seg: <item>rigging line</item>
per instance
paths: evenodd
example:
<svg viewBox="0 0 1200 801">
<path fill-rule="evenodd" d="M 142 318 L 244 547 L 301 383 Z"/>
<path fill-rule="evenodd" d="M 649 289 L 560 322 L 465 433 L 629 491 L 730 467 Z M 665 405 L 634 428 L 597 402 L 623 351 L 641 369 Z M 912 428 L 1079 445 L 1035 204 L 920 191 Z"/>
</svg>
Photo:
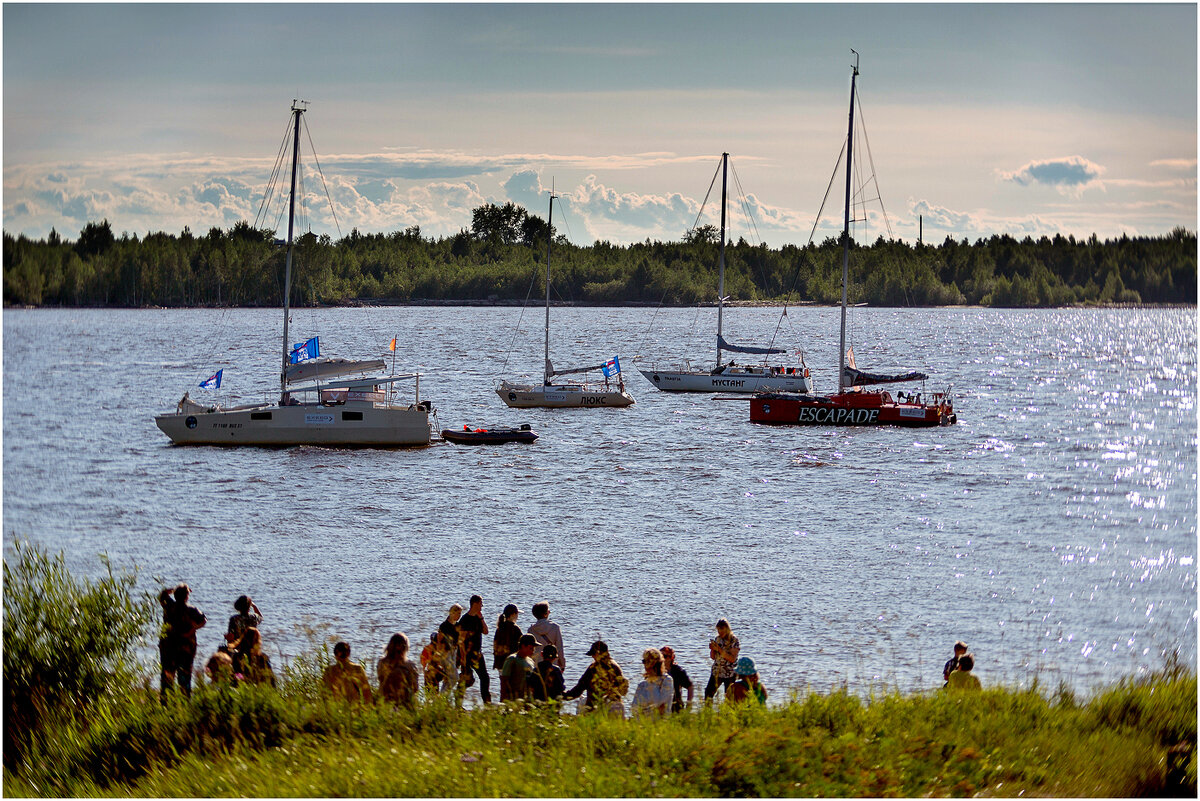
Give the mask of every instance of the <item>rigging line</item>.
<svg viewBox="0 0 1200 801">
<path fill-rule="evenodd" d="M 691 230 L 693 230 L 697 227 L 709 200 L 713 189 L 715 185 L 715 181 L 721 170 L 721 159 L 719 159 L 717 168 L 704 199 Z"/>
<path fill-rule="evenodd" d="M 640 355 L 640 353 L 644 348 L 650 332 L 653 328 L 655 322 L 658 315 L 661 310 L 666 295 L 670 288 L 664 290 L 663 294 L 656 309 L 651 321 L 643 335 L 643 337 L 634 356 L 635 361 Z"/>
<path fill-rule="evenodd" d="M 831 193 L 833 185 L 846 153 L 846 146 L 848 140 L 844 139 L 824 197 L 814 221 L 806 247 L 812 244 L 815 236 L 815 231 L 818 226 Z M 786 316 L 787 306 L 785 306 L 770 342 L 772 347 L 776 339 L 784 317 Z M 792 284 L 788 292 L 789 298 L 795 291 L 795 287 L 798 281 L 800 269 L 800 265 L 798 264 L 793 276 Z M 803 257 L 803 248 L 800 253 Z"/>
<path fill-rule="evenodd" d="M 514 330 L 513 336 L 505 356 L 501 369 L 501 375 L 506 371 L 507 365 L 510 358 L 515 339 L 520 332 L 520 328 L 524 312 L 528 306 L 535 285 L 539 276 L 537 267 L 539 266 L 535 258 L 530 285 L 525 301 L 521 308 L 517 325 Z"/>
<path fill-rule="evenodd" d="M 255 219 L 256 229 L 261 218 L 265 223 L 266 212 L 274 193 L 286 149 L 288 135 L 291 131 L 292 120 L 289 116 L 289 121 L 285 129 L 284 134 L 270 178 L 264 192 L 264 196 Z"/>
<path fill-rule="evenodd" d="M 747 233 L 753 231 L 752 238 L 755 244 L 760 243 L 762 238 L 757 226 L 756 220 L 750 208 L 747 196 L 742 187 L 739 176 L 731 161 L 730 167 L 739 199 L 739 203 L 749 224 L 747 229 Z"/>
<path fill-rule="evenodd" d="M 863 139 L 866 147 L 868 161 L 871 168 L 872 181 L 875 186 L 881 211 L 883 215 L 886 227 L 890 238 L 894 238 L 894 236 L 886 210 L 883 203 L 881 190 L 878 183 L 878 178 L 869 142 L 865 121 L 865 117 L 862 112 L 862 107 L 861 100 L 859 100 L 859 116 Z M 857 98 L 858 92 L 856 86 L 855 92 Z"/>
<path fill-rule="evenodd" d="M 332 200 L 320 166 L 316 151 L 312 141 L 309 127 L 304 121 L 304 130 L 307 137 L 316 167 L 329 204 L 336 228 L 339 234 L 339 238 L 343 237 Z"/>
</svg>

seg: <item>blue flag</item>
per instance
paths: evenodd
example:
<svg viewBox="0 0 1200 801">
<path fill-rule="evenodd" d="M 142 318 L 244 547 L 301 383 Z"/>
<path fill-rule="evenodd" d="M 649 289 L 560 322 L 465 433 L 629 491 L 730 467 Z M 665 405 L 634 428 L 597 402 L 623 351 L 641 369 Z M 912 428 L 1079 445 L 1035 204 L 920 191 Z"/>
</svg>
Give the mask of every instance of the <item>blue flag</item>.
<svg viewBox="0 0 1200 801">
<path fill-rule="evenodd" d="M 221 369 L 207 379 L 201 382 L 198 386 L 205 389 L 219 389 L 221 385 L 223 369 Z"/>
<path fill-rule="evenodd" d="M 319 354 L 319 337 L 314 337 L 302 343 L 295 343 L 291 352 L 290 359 L 290 363 L 295 364 L 318 358 Z"/>
<path fill-rule="evenodd" d="M 616 355 L 602 366 L 603 375 L 607 378 L 619 374 L 621 370 L 618 357 Z"/>
</svg>

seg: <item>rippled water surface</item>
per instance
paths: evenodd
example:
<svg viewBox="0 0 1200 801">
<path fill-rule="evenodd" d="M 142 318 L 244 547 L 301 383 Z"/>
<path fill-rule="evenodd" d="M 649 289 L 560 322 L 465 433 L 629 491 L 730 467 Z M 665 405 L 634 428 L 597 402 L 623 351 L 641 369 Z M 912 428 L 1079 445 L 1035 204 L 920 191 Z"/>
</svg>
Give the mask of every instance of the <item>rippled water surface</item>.
<svg viewBox="0 0 1200 801">
<path fill-rule="evenodd" d="M 65 551 L 73 569 L 96 574 L 103 550 L 119 565 L 137 564 L 143 583 L 187 581 L 212 622 L 201 634 L 202 653 L 215 648 L 236 595 L 249 592 L 265 613 L 264 635 L 272 651 L 291 656 L 309 647 L 307 628 L 350 641 L 362 657 L 379 651 L 395 629 L 423 641 L 453 604 L 479 592 L 491 626 L 504 602 L 516 602 L 528 626 L 532 602 L 546 598 L 564 631 L 570 682 L 583 670 L 588 642 L 601 635 L 628 670 L 636 667 L 641 648 L 670 643 L 693 676 L 705 674 L 712 622 L 726 615 L 769 687 L 898 685 L 902 689 L 940 686 L 940 669 L 956 638 L 970 643 L 982 681 L 1070 683 L 1080 690 L 1162 664 L 1165 651 L 1196 664 L 1197 427 L 1196 312 L 1191 310 L 854 310 L 852 342 L 862 369 L 930 371 L 930 389 L 952 385 L 960 425 L 935 430 L 774 428 L 749 424 L 746 402 L 660 393 L 632 369 L 634 355 L 710 362 L 714 310 L 556 309 L 552 358 L 559 367 L 620 353 L 636 406 L 621 410 L 507 410 L 492 391 L 496 379 L 541 373 L 541 312 L 514 308 L 301 309 L 292 316 L 295 339 L 320 334 L 326 355 L 369 357 L 399 335 L 398 364 L 422 371 L 421 394 L 435 403 L 442 426 L 532 423 L 542 438 L 530 446 L 380 450 L 173 448 L 153 424 L 152 414 L 172 409 L 184 391 L 223 366 L 222 398 L 244 402 L 269 395 L 278 370 L 279 310 L 4 311 L 3 472 L 4 531 Z M 791 309 L 778 332 L 782 343 L 804 348 L 820 392 L 836 373 L 837 309 Z M 727 315 L 727 339 L 768 339 L 780 320 L 776 309 L 736 309 Z"/>
</svg>

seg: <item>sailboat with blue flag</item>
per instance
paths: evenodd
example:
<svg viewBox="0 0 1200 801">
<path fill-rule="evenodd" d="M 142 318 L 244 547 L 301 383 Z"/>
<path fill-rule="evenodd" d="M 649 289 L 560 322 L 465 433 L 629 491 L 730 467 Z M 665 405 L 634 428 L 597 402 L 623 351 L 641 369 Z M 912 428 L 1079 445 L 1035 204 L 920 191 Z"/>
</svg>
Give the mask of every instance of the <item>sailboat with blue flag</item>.
<svg viewBox="0 0 1200 801">
<path fill-rule="evenodd" d="M 719 167 L 722 177 L 720 221 L 720 244 L 718 266 L 716 365 L 710 369 L 696 369 L 687 361 L 675 367 L 656 367 L 639 368 L 641 373 L 660 390 L 671 392 L 708 392 L 753 393 L 761 391 L 784 391 L 806 393 L 812 391 L 812 383 L 802 355 L 798 364 L 790 366 L 768 364 L 768 356 L 787 353 L 783 348 L 731 344 L 723 336 L 725 297 L 725 272 L 727 185 L 729 153 L 723 153 Z M 723 353 L 763 356 L 761 362 L 748 360 L 739 365 L 733 357 L 726 363 L 721 362 Z"/>
<path fill-rule="evenodd" d="M 635 402 L 624 386 L 619 360 L 617 356 L 601 364 L 557 370 L 550 360 L 550 265 L 553 236 L 553 209 L 556 196 L 552 190 L 549 203 L 547 249 L 545 276 L 545 346 L 543 379 L 540 384 L 501 380 L 495 391 L 504 403 L 511 408 L 584 408 L 627 407 Z M 604 377 L 603 385 L 564 380 L 562 376 L 584 374 L 600 370 Z"/>
<path fill-rule="evenodd" d="M 317 445 L 339 447 L 391 447 L 428 445 L 431 441 L 430 402 L 420 400 L 420 374 L 383 374 L 387 362 L 381 359 L 356 360 L 321 358 L 318 336 L 298 343 L 290 343 L 289 330 L 297 175 L 300 153 L 300 130 L 307 103 L 297 100 L 292 107 L 292 122 L 288 132 L 293 137 L 291 182 L 283 305 L 283 347 L 278 401 L 228 406 L 195 402 L 186 392 L 174 411 L 154 417 L 159 428 L 176 444 L 274 446 Z M 402 401 L 394 386 L 401 382 L 414 382 L 412 402 Z M 200 387 L 219 389 L 223 370 L 219 370 Z M 273 196 L 273 180 L 266 197 Z M 287 151 L 281 147 L 281 162 Z"/>
</svg>

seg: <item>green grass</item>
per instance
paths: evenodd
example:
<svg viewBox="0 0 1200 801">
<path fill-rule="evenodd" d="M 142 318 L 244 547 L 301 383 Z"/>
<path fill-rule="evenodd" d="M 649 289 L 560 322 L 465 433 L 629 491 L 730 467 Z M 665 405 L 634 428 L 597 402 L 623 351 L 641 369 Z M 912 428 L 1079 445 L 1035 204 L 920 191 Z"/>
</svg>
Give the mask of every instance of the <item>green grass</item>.
<svg viewBox="0 0 1200 801">
<path fill-rule="evenodd" d="M 992 689 L 976 694 L 882 695 L 863 700 L 844 692 L 796 695 L 783 706 L 706 709 L 661 720 L 620 720 L 600 715 L 572 716 L 551 709 L 503 707 L 461 711 L 436 698 L 411 710 L 356 708 L 317 699 L 311 692 L 311 676 L 291 677 L 279 693 L 263 688 L 198 688 L 192 700 L 161 706 L 154 695 L 140 694 L 92 711 L 85 722 L 64 722 L 39 740 L 22 763 L 4 772 L 7 795 L 220 796 L 957 796 L 983 795 L 1120 796 L 1196 794 L 1196 681 L 1194 673 L 1173 670 L 1145 680 L 1120 682 L 1083 704 L 1063 689 L 1049 699 L 1035 690 Z"/>
</svg>

